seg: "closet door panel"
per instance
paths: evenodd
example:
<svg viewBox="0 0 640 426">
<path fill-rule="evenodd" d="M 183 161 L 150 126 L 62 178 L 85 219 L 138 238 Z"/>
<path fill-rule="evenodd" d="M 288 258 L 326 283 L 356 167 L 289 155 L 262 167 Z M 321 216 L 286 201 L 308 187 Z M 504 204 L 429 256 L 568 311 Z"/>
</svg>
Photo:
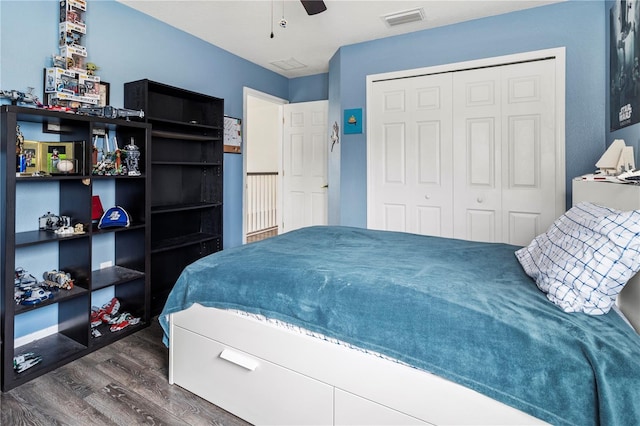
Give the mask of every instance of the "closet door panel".
<svg viewBox="0 0 640 426">
<path fill-rule="evenodd" d="M 368 137 L 368 228 L 387 229 L 449 237 L 453 235 L 452 166 L 451 120 L 452 114 L 451 91 L 451 75 L 443 74 L 377 82 L 373 84 L 370 133 Z"/>
<path fill-rule="evenodd" d="M 502 197 L 502 224 L 504 231 L 503 240 L 511 244 L 526 245 L 537 235 L 545 231 L 555 219 L 556 185 L 556 174 L 555 101 L 555 65 L 552 59 L 527 63 L 501 67 L 503 94 L 502 100 L 503 108 L 502 120 L 503 146 L 504 153 L 502 167 L 503 180 Z"/>
<path fill-rule="evenodd" d="M 501 112 L 501 88 L 499 67 L 456 72 L 453 78 L 453 107 L 454 189 L 454 237 L 469 240 L 494 242 L 502 239 L 501 218 L 501 199 L 502 177 L 501 171 L 502 157 Z"/>
</svg>

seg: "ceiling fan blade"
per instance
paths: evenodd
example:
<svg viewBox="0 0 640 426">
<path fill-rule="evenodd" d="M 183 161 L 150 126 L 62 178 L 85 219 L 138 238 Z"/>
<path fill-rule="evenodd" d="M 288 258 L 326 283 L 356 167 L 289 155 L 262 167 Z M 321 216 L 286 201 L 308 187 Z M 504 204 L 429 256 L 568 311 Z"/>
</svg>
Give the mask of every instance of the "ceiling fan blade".
<svg viewBox="0 0 640 426">
<path fill-rule="evenodd" d="M 322 12 L 327 10 L 326 6 L 322 0 L 300 0 L 306 11 L 309 15 L 314 15 Z"/>
</svg>

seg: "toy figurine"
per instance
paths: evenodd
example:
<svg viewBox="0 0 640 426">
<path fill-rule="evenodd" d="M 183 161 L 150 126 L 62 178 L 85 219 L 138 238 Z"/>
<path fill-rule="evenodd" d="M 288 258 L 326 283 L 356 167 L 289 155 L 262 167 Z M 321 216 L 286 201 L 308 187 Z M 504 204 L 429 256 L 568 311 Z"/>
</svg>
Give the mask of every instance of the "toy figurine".
<svg viewBox="0 0 640 426">
<path fill-rule="evenodd" d="M 124 153 L 125 151 L 125 161 L 129 176 L 140 176 L 139 165 L 140 153 L 139 149 L 135 144 L 133 136 L 129 145 L 125 146 Z"/>
<path fill-rule="evenodd" d="M 88 75 L 95 75 L 95 72 L 100 69 L 99 68 L 96 64 L 91 62 L 87 62 L 85 65 L 86 70 Z"/>
<path fill-rule="evenodd" d="M 17 159 L 16 171 L 23 174 L 26 170 L 26 158 L 24 146 L 24 137 L 20 129 L 20 125 L 16 125 L 16 161 Z"/>
</svg>

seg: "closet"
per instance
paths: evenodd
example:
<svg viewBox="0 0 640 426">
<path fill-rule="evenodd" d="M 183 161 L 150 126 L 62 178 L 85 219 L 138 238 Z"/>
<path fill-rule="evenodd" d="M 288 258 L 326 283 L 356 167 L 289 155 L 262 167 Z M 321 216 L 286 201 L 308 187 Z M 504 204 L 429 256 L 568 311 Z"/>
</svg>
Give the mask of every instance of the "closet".
<svg viewBox="0 0 640 426">
<path fill-rule="evenodd" d="M 564 139 L 556 126 L 564 127 L 563 110 L 558 115 L 557 106 L 564 103 L 564 80 L 558 88 L 558 68 L 555 56 L 540 59 L 419 74 L 397 78 L 373 78 L 369 80 L 367 168 L 368 227 L 480 241 L 501 242 L 523 245 L 545 230 L 564 209 Z"/>
</svg>

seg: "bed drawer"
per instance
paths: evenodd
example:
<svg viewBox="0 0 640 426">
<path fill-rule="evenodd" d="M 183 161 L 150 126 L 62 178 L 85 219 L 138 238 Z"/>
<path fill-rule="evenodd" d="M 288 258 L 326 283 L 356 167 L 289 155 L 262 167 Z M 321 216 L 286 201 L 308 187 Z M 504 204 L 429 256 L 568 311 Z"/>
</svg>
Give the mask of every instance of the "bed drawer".
<svg viewBox="0 0 640 426">
<path fill-rule="evenodd" d="M 254 424 L 297 424 L 333 424 L 333 388 L 326 384 L 289 370 L 179 327 L 174 326 L 171 338 L 172 358 L 171 366 L 173 382 Z"/>
<path fill-rule="evenodd" d="M 350 393 L 337 388 L 335 391 L 335 426 L 339 426 L 376 425 L 380 426 L 387 425 L 391 426 L 404 425 L 429 425 L 429 424 L 413 417 Z"/>
</svg>

